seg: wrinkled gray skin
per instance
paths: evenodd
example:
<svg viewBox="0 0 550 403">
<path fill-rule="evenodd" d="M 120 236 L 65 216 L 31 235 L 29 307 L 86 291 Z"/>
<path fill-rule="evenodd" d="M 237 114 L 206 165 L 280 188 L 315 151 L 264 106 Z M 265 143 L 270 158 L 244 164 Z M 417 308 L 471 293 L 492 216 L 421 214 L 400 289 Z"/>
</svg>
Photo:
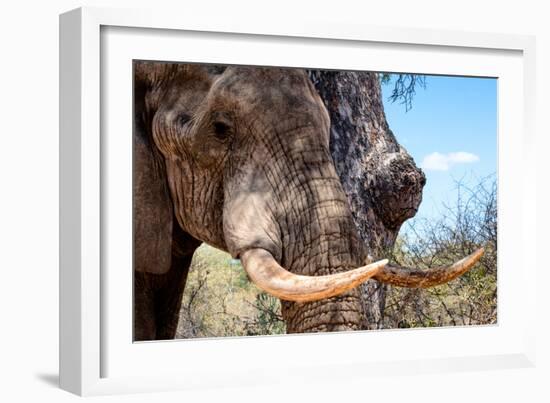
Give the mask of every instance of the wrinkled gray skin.
<svg viewBox="0 0 550 403">
<path fill-rule="evenodd" d="M 237 257 L 249 248 L 263 248 L 269 251 L 282 266 L 295 274 L 320 275 L 350 270 L 363 264 L 366 253 L 358 238 L 352 217 L 329 151 L 329 118 L 325 107 L 304 71 L 288 69 L 231 67 L 218 76 L 198 66 L 135 62 L 134 200 L 135 340 L 169 339 L 175 336 L 182 293 L 193 251 L 204 241 Z M 364 327 L 361 303 L 357 289 L 340 296 L 309 303 L 282 302 L 283 315 L 289 333 L 304 332 L 358 330 Z"/>
</svg>

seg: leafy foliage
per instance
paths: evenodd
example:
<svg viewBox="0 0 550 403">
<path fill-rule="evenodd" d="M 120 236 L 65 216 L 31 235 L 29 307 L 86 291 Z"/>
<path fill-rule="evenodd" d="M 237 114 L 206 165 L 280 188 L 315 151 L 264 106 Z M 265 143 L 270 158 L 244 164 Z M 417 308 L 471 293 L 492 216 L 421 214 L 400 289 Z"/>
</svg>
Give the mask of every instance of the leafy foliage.
<svg viewBox="0 0 550 403">
<path fill-rule="evenodd" d="M 389 85 L 393 82 L 394 87 L 388 100 L 393 103 L 397 101 L 401 104 L 405 105 L 406 111 L 409 111 L 412 107 L 412 100 L 416 94 L 416 90 L 418 86 L 424 89 L 426 88 L 426 76 L 415 74 L 399 74 L 381 73 L 379 76 L 381 84 Z"/>
</svg>

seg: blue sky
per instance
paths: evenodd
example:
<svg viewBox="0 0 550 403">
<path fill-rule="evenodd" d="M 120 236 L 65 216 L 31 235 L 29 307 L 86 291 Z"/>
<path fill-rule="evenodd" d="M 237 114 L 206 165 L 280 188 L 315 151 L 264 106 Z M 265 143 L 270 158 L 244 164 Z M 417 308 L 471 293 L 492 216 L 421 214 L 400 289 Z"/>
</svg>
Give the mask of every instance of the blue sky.
<svg viewBox="0 0 550 403">
<path fill-rule="evenodd" d="M 495 173 L 497 169 L 497 80 L 488 78 L 455 77 L 445 76 L 426 76 L 426 88 L 418 87 L 412 102 L 412 109 L 406 111 L 405 105 L 388 100 L 395 81 L 382 85 L 384 106 L 387 120 L 396 137 L 426 174 L 427 181 L 423 194 L 423 200 L 416 217 L 429 218 L 439 216 L 444 203 L 453 205 L 457 197 L 456 181 L 461 180 L 467 185 L 474 185 L 482 178 Z"/>
</svg>

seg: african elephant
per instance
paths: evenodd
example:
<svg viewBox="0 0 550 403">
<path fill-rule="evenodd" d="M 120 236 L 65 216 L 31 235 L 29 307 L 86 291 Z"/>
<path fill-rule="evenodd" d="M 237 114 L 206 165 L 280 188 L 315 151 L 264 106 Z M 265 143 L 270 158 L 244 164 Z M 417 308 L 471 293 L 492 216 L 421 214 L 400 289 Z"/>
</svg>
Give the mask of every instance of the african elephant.
<svg viewBox="0 0 550 403">
<path fill-rule="evenodd" d="M 304 71 L 299 69 L 228 67 L 223 72 L 197 65 L 134 62 L 135 121 L 134 136 L 134 335 L 136 340 L 169 339 L 175 336 L 181 299 L 193 251 L 203 242 L 228 252 L 241 260 L 249 278 L 261 288 L 282 300 L 282 313 L 289 333 L 362 329 L 362 310 L 360 296 L 355 287 L 370 278 L 404 287 L 425 287 L 447 282 L 468 270 L 481 257 L 482 249 L 451 266 L 424 271 L 391 265 L 385 260 L 364 265 L 369 252 L 359 239 L 348 204 L 329 151 L 329 116 L 324 105 Z"/>
</svg>

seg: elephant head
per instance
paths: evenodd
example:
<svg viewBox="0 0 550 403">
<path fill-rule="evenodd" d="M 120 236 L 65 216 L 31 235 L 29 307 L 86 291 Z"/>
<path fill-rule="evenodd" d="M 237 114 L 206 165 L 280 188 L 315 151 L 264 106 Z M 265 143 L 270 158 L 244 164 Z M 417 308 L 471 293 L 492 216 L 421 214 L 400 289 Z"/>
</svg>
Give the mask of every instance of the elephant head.
<svg viewBox="0 0 550 403">
<path fill-rule="evenodd" d="M 167 256 L 174 253 L 174 237 L 163 249 L 162 245 L 176 230 L 228 252 L 241 260 L 249 278 L 261 288 L 282 300 L 283 315 L 289 333 L 362 329 L 362 306 L 356 286 L 370 278 L 407 287 L 430 286 L 448 281 L 470 268 L 481 255 L 479 251 L 452 266 L 423 271 L 389 265 L 386 259 L 365 265 L 368 250 L 360 241 L 329 150 L 330 119 L 324 105 L 304 71 L 297 69 L 229 67 L 219 75 L 200 67 L 188 65 L 156 66 L 141 67 L 151 83 L 143 91 L 142 121 L 149 122 L 143 130 L 152 154 L 147 172 L 158 171 L 158 184 L 148 189 L 164 200 L 159 208 L 153 208 L 160 217 L 152 221 L 165 224 L 152 229 L 154 242 L 144 241 L 143 251 L 152 243 Z M 143 253 L 148 266 L 135 270 L 161 274 L 168 269 L 166 262 L 151 262 L 151 251 Z M 177 248 L 186 249 L 183 241 Z"/>
</svg>

